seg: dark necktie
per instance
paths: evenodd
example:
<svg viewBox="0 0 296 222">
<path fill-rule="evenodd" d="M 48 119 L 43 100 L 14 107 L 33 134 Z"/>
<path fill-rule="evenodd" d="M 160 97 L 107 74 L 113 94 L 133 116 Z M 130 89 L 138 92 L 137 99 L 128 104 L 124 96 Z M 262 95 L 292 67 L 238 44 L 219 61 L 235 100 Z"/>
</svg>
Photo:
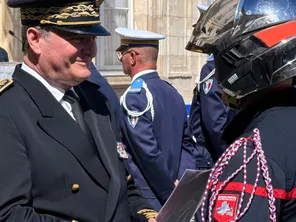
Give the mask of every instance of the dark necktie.
<svg viewBox="0 0 296 222">
<path fill-rule="evenodd" d="M 79 99 L 75 93 L 71 90 L 67 90 L 64 95 L 63 100 L 69 102 L 72 108 L 72 112 L 76 120 L 76 121 L 80 126 L 83 130 L 85 133 L 86 131 L 86 126 L 84 118 L 82 109 L 79 103 Z"/>
</svg>

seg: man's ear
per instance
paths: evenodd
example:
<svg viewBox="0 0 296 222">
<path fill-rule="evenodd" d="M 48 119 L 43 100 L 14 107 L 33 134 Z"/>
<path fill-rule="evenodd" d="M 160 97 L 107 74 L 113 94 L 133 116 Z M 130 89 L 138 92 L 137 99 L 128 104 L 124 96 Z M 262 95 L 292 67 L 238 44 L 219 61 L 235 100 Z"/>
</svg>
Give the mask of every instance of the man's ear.
<svg viewBox="0 0 296 222">
<path fill-rule="evenodd" d="M 36 55 L 40 55 L 41 51 L 40 45 L 41 35 L 40 31 L 37 28 L 31 27 L 29 28 L 28 29 L 26 34 L 27 36 L 28 43 L 31 49 Z"/>
<path fill-rule="evenodd" d="M 136 64 L 136 57 L 137 57 L 135 53 L 132 51 L 130 54 L 130 62 L 132 66 L 135 66 Z"/>
</svg>

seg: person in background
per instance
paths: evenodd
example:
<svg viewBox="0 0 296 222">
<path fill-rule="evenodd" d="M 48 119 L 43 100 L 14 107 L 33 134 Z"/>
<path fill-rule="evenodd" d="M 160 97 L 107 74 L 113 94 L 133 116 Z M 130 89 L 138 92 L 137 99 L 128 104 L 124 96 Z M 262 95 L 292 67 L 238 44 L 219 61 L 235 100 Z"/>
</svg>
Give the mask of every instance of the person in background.
<svg viewBox="0 0 296 222">
<path fill-rule="evenodd" d="M 9 62 L 8 55 L 8 54 L 4 48 L 0 47 L 0 62 Z"/>
<path fill-rule="evenodd" d="M 49 1 L 39 0 L 8 0 L 8 6 L 20 9 L 24 35 L 25 54 L 23 63 L 17 66 L 11 79 L 6 79 L 1 82 L 0 138 L 4 142 L 0 148 L 0 185 L 1 189 L 0 208 L 0 220 L 12 222 L 19 221 L 61 222 L 72 221 L 144 221 L 155 222 L 156 213 L 151 206 L 131 180 L 127 180 L 127 173 L 124 162 L 128 158 L 116 129 L 114 114 L 105 96 L 98 90 L 99 86 L 86 80 L 91 76 L 90 65 L 97 52 L 96 41 L 96 36 L 105 36 L 110 34 L 101 24 L 99 14 L 100 1 L 53 0 Z"/>
<path fill-rule="evenodd" d="M 90 68 L 91 74 L 89 78 L 88 77 L 88 81 L 92 82 L 98 85 L 99 86 L 98 90 L 106 97 L 106 100 L 110 106 L 111 107 L 109 108 L 113 110 L 117 131 L 120 132 L 121 130 L 120 125 L 121 117 L 120 119 L 121 113 L 121 108 L 118 96 L 114 90 L 105 78 L 99 72 L 96 67 L 93 63 L 91 63 Z"/>
<path fill-rule="evenodd" d="M 188 133 L 191 134 L 196 143 L 197 151 L 201 153 L 196 165 L 198 169 L 212 166 L 212 161 L 216 162 L 228 146 L 221 138 L 224 129 L 227 125 L 237 113 L 237 111 L 228 108 L 224 103 L 222 99 L 222 90 L 214 76 L 215 72 L 215 66 L 212 54 L 202 68 L 199 80 L 196 81 L 196 86 L 193 92 L 193 97 L 191 106 Z M 207 9 L 207 5 L 198 4 L 197 7 L 199 10 L 201 15 Z M 189 41 L 186 49 L 190 51 L 194 51 Z M 207 155 L 209 151 L 210 155 Z"/>
<path fill-rule="evenodd" d="M 135 182 L 141 189 L 144 195 L 150 202 L 158 211 L 168 198 L 175 187 L 175 183 L 179 174 L 187 168 L 194 168 L 191 152 L 195 147 L 190 143 L 191 138 L 184 133 L 187 126 L 187 117 L 185 105 L 182 96 L 171 85 L 160 78 L 157 71 L 157 63 L 159 47 L 159 40 L 164 39 L 166 36 L 143 30 L 136 30 L 124 28 L 118 28 L 114 31 L 121 37 L 121 44 L 117 51 L 118 58 L 122 63 L 123 70 L 125 74 L 129 75 L 132 80 L 131 85 L 126 91 L 121 98 L 121 103 L 123 108 L 122 123 L 122 130 L 124 141 L 130 154 L 129 163 L 130 172 Z M 182 162 L 188 165 L 186 167 L 182 166 Z"/>
<path fill-rule="evenodd" d="M 196 23 L 191 41 L 196 51 L 208 54 L 213 52 L 216 70 L 215 77 L 227 95 L 228 103 L 240 109 L 240 111 L 224 130 L 222 137 L 229 146 L 216 163 L 209 177 L 204 195 L 201 210 L 202 221 L 238 221 L 242 222 L 257 221 L 282 221 L 289 222 L 296 221 L 296 161 L 295 143 L 296 127 L 296 90 L 292 85 L 292 78 L 296 76 L 295 68 L 296 64 L 296 26 L 295 14 L 293 10 L 296 6 L 296 2 L 291 0 L 286 1 L 276 0 L 265 1 L 257 0 L 250 1 L 242 0 L 216 0 Z"/>
</svg>

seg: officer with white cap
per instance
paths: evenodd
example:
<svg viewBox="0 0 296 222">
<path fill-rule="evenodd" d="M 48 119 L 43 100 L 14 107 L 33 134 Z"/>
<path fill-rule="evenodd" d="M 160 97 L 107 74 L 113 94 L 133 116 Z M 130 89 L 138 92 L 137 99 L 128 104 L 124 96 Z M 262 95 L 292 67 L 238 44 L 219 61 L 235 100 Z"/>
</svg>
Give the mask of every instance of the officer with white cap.
<svg viewBox="0 0 296 222">
<path fill-rule="evenodd" d="M 122 63 L 124 73 L 130 76 L 132 80 L 131 86 L 127 90 L 121 98 L 121 102 L 123 109 L 122 123 L 124 140 L 130 154 L 129 165 L 131 172 L 136 184 L 142 189 L 144 195 L 157 211 L 163 205 L 175 187 L 174 183 L 178 178 L 179 169 L 184 169 L 180 166 L 181 158 L 189 158 L 183 163 L 191 163 L 190 159 L 191 157 L 187 150 L 194 148 L 191 144 L 190 137 L 183 134 L 184 130 L 187 125 L 186 108 L 182 96 L 169 84 L 160 78 L 156 70 L 159 44 L 159 40 L 164 39 L 166 36 L 143 30 L 135 30 L 124 28 L 118 28 L 114 31 L 121 37 L 121 44 L 117 51 L 118 58 Z M 182 143 L 187 140 L 189 145 L 183 147 Z M 193 164 L 186 167 L 189 168 L 194 168 Z"/>
</svg>

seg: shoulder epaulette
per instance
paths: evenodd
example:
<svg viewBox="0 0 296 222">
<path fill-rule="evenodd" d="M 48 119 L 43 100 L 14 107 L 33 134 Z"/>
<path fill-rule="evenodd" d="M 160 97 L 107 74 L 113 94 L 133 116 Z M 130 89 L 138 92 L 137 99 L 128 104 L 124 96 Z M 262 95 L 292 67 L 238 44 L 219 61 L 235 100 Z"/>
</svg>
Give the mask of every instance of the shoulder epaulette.
<svg viewBox="0 0 296 222">
<path fill-rule="evenodd" d="M 0 93 L 4 92 L 11 84 L 12 86 L 13 80 L 12 78 L 6 78 L 8 79 L 4 79 L 0 81 Z"/>
<path fill-rule="evenodd" d="M 214 61 L 214 56 L 211 54 L 207 61 L 208 62 Z"/>
<path fill-rule="evenodd" d="M 143 85 L 144 80 L 140 78 L 139 78 L 134 81 L 133 82 L 128 92 L 128 93 L 132 93 L 137 94 L 135 93 L 140 93 Z"/>
</svg>

